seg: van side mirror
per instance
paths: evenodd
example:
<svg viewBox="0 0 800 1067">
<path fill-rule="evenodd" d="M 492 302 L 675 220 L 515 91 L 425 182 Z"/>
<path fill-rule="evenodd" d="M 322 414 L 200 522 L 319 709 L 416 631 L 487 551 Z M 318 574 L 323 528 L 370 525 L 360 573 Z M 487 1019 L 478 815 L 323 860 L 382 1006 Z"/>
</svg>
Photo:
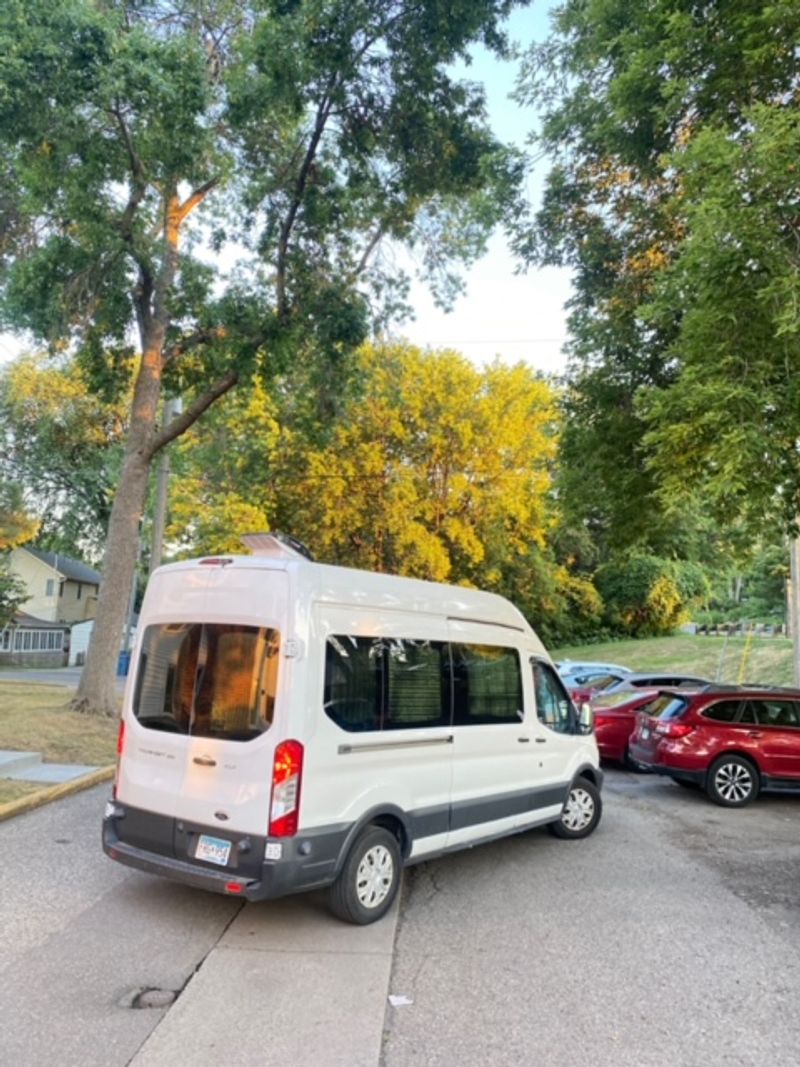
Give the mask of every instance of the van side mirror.
<svg viewBox="0 0 800 1067">
<path fill-rule="evenodd" d="M 594 713 L 591 704 L 585 701 L 579 705 L 578 726 L 578 733 L 582 735 L 588 735 L 594 732 Z"/>
</svg>

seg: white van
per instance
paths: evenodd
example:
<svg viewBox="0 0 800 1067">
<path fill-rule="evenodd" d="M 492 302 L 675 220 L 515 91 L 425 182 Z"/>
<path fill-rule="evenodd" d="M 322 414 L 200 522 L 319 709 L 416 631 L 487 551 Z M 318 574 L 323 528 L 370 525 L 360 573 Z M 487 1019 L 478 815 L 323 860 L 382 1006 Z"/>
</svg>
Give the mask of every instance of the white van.
<svg viewBox="0 0 800 1067">
<path fill-rule="evenodd" d="M 546 823 L 559 837 L 584 838 L 600 821 L 602 775 L 590 722 L 581 720 L 539 640 L 518 610 L 495 594 L 314 563 L 269 534 L 250 537 L 258 555 L 198 559 L 158 568 L 147 587 L 123 706 L 117 779 L 103 822 L 103 850 L 117 861 L 197 887 L 258 900 L 328 885 L 333 913 L 352 923 L 370 923 L 385 914 L 398 890 L 402 866 Z"/>
</svg>

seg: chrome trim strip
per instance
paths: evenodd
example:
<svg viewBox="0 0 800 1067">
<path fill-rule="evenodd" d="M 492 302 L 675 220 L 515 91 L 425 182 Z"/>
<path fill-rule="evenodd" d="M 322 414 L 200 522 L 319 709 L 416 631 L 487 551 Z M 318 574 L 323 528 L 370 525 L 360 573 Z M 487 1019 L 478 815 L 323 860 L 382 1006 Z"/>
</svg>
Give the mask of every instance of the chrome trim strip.
<svg viewBox="0 0 800 1067">
<path fill-rule="evenodd" d="M 338 754 L 355 754 L 365 752 L 439 745 L 452 744 L 455 737 L 451 734 L 445 737 L 437 738 L 390 741 L 374 743 L 354 744 L 343 744 L 338 746 Z"/>
</svg>

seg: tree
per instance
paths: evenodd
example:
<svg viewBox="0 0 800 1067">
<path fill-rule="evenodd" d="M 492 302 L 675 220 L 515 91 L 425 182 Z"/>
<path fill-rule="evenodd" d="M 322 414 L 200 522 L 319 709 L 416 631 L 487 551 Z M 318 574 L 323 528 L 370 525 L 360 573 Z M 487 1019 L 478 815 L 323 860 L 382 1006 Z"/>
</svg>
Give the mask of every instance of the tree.
<svg viewBox="0 0 800 1067">
<path fill-rule="evenodd" d="M 321 561 L 490 588 L 511 598 L 549 636 L 582 633 L 599 618 L 601 605 L 591 582 L 556 564 L 548 543 L 556 516 L 550 490 L 557 425 L 554 390 L 528 367 L 495 365 L 482 371 L 454 352 L 425 352 L 408 345 L 366 345 L 361 351 L 324 433 L 308 414 L 309 392 L 298 410 L 297 392 L 275 383 L 268 396 L 257 384 L 249 393 L 229 397 L 180 444 L 181 475 L 173 490 L 170 539 L 183 545 L 187 554 L 236 550 L 240 534 L 262 525 L 281 529 L 303 540 Z"/>
<path fill-rule="evenodd" d="M 771 393 L 779 389 L 794 327 L 788 321 L 796 287 L 796 119 L 800 10 L 795 3 L 715 0 L 700 7 L 673 0 L 571 0 L 558 9 L 549 41 L 529 53 L 520 95 L 545 110 L 538 144 L 555 160 L 536 227 L 519 235 L 520 252 L 538 262 L 566 264 L 575 269 L 576 287 L 571 307 L 571 366 L 563 455 L 570 474 L 564 487 L 580 517 L 601 527 L 609 543 L 621 549 L 647 541 L 653 530 L 668 528 L 703 475 L 705 500 L 719 517 L 769 515 L 766 497 L 793 498 L 796 475 L 787 442 L 794 430 L 782 417 L 767 435 Z M 751 492 L 762 457 L 761 488 Z M 786 301 L 782 317 L 774 310 L 781 297 Z"/>
<path fill-rule="evenodd" d="M 488 133 L 481 90 L 451 78 L 447 68 L 476 39 L 502 50 L 501 20 L 515 0 L 265 0 L 249 5 L 216 0 L 146 4 L 136 0 L 9 0 L 0 11 L 0 137 L 4 194 L 0 203 L 0 288 L 4 325 L 28 330 L 57 349 L 69 343 L 107 398 L 132 388 L 128 433 L 109 523 L 96 625 L 76 704 L 111 713 L 115 708 L 113 670 L 138 548 L 139 528 L 152 458 L 252 371 L 257 357 L 267 354 L 270 372 L 284 371 L 292 360 L 328 359 L 332 377 L 347 352 L 368 332 L 370 296 L 379 317 L 398 311 L 404 293 L 388 269 L 369 268 L 382 241 L 397 240 L 418 248 L 445 302 L 453 292 L 452 262 L 478 254 L 488 230 L 507 210 L 521 167 Z M 167 426 L 158 424 L 162 390 L 185 397 L 184 411 Z"/>
<path fill-rule="evenodd" d="M 30 540 L 36 535 L 38 523 L 26 512 L 20 487 L 10 482 L 0 479 L 0 628 L 4 627 L 12 620 L 20 605 L 28 599 L 28 592 L 23 582 L 9 570 L 7 553 L 12 549 Z"/>
<path fill-rule="evenodd" d="M 127 394 L 114 401 L 105 401 L 91 389 L 85 369 L 72 360 L 51 361 L 45 354 L 23 356 L 5 367 L 0 377 L 0 424 L 4 425 L 0 467 L 0 475 L 24 488 L 40 522 L 36 540 L 40 547 L 80 557 L 100 559 L 120 465 L 130 399 Z"/>
<path fill-rule="evenodd" d="M 751 528 L 768 532 L 791 527 L 800 515 L 800 385 L 797 370 L 800 351 L 800 113 L 771 105 L 758 105 L 746 112 L 746 130 L 734 133 L 717 125 L 704 130 L 672 158 L 682 178 L 681 214 L 686 235 L 669 267 L 662 272 L 649 305 L 641 312 L 655 322 L 673 314 L 675 306 L 683 309 L 680 329 L 666 353 L 682 370 L 669 389 L 648 389 L 639 398 L 639 410 L 648 428 L 645 441 L 664 501 L 680 507 L 686 499 L 688 486 L 701 487 L 708 507 L 726 523 L 742 517 Z"/>
</svg>

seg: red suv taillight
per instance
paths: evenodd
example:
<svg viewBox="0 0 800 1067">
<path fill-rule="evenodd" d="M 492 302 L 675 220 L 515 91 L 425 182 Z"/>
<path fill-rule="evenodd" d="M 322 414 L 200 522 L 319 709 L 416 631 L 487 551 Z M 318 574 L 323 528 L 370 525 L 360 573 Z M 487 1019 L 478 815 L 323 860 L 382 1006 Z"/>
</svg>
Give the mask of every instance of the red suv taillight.
<svg viewBox="0 0 800 1067">
<path fill-rule="evenodd" d="M 274 756 L 269 826 L 268 835 L 278 837 L 291 837 L 297 832 L 298 824 L 304 749 L 302 744 L 295 740 L 285 740 L 277 746 Z"/>
<path fill-rule="evenodd" d="M 695 727 L 691 725 L 675 722 L 658 722 L 654 728 L 654 733 L 666 738 L 676 739 L 684 737 L 694 731 Z"/>
<path fill-rule="evenodd" d="M 119 727 L 117 743 L 117 754 L 116 767 L 112 787 L 112 799 L 116 799 L 120 765 L 121 758 L 124 750 L 125 740 L 125 722 L 121 719 Z"/>
</svg>

